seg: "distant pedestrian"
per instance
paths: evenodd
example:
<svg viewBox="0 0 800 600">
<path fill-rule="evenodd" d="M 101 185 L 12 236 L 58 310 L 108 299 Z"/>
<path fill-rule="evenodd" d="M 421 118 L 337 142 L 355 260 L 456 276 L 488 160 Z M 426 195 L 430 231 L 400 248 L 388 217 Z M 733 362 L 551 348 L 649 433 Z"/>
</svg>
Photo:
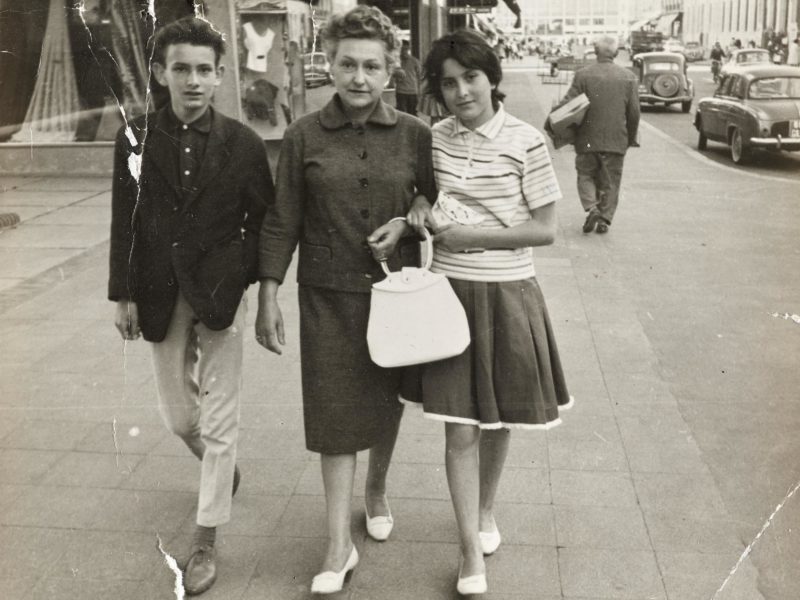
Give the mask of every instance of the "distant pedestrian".
<svg viewBox="0 0 800 600">
<path fill-rule="evenodd" d="M 142 337 L 150 342 L 160 411 L 167 427 L 181 438 L 202 464 L 194 535 L 183 583 L 187 594 L 199 594 L 211 587 L 216 579 L 215 546 L 216 527 L 228 523 L 239 478 L 236 462 L 246 305 L 244 291 L 248 284 L 256 281 L 258 237 L 267 205 L 273 198 L 273 187 L 263 142 L 253 131 L 209 106 L 224 71 L 219 59 L 224 51 L 223 37 L 205 20 L 189 17 L 165 26 L 155 37 L 153 73 L 170 94 L 170 103 L 148 118 L 144 116 L 120 131 L 116 140 L 111 213 L 109 299 L 116 302 L 116 326 L 126 341 Z"/>
<path fill-rule="evenodd" d="M 638 146 L 637 139 L 640 111 L 638 95 L 638 80 L 633 73 L 613 63 L 618 50 L 617 38 L 610 36 L 601 36 L 593 43 L 598 62 L 576 72 L 571 86 L 559 106 L 582 94 L 586 94 L 590 102 L 588 111 L 577 132 L 575 145 L 578 191 L 581 203 L 587 215 L 583 228 L 584 232 L 606 233 L 613 219 L 618 204 L 624 159 L 627 149 L 632 146 Z"/>
<path fill-rule="evenodd" d="M 787 64 L 793 66 L 800 66 L 800 37 L 796 37 L 790 45 L 787 60 Z"/>
<path fill-rule="evenodd" d="M 394 72 L 396 91 L 396 106 L 398 110 L 416 116 L 419 97 L 420 82 L 422 78 L 422 67 L 420 61 L 410 53 L 410 45 L 407 40 L 403 40 L 400 51 L 400 63 Z"/>
</svg>

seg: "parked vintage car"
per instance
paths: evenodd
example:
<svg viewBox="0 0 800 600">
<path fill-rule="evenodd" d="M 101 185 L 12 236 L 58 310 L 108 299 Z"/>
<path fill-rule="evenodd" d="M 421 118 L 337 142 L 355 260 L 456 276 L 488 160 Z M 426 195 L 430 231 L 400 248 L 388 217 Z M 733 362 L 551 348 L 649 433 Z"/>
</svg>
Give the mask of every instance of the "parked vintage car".
<svg viewBox="0 0 800 600">
<path fill-rule="evenodd" d="M 698 42 L 694 41 L 690 41 L 685 44 L 683 53 L 687 61 L 702 61 L 705 57 L 705 48 Z"/>
<path fill-rule="evenodd" d="M 325 85 L 331 82 L 330 67 L 325 53 L 321 52 L 311 52 L 303 55 L 303 59 L 304 79 L 306 87 L 312 87 L 320 85 Z"/>
<path fill-rule="evenodd" d="M 770 53 L 764 49 L 747 48 L 749 49 L 736 50 L 732 52 L 728 58 L 723 64 L 721 70 L 721 76 L 728 72 L 733 68 L 738 68 L 743 66 L 747 66 L 759 64 L 772 64 Z"/>
<path fill-rule="evenodd" d="M 671 38 L 664 41 L 663 49 L 665 52 L 669 52 L 683 54 L 685 49 L 684 45 L 678 39 Z"/>
<path fill-rule="evenodd" d="M 724 75 L 713 97 L 701 99 L 698 103 L 694 123 L 698 131 L 698 149 L 706 150 L 708 140 L 718 141 L 729 145 L 732 160 L 738 164 L 746 161 L 754 149 L 761 148 L 776 151 L 800 151 L 800 67 L 769 65 L 758 65 L 750 67 L 742 67 Z"/>
<path fill-rule="evenodd" d="M 663 103 L 666 107 L 680 102 L 683 113 L 689 113 L 694 95 L 694 85 L 687 75 L 687 65 L 686 60 L 682 54 L 663 52 L 649 52 L 640 54 L 634 56 L 632 70 L 639 76 L 639 95 L 640 103 L 647 104 Z"/>
</svg>

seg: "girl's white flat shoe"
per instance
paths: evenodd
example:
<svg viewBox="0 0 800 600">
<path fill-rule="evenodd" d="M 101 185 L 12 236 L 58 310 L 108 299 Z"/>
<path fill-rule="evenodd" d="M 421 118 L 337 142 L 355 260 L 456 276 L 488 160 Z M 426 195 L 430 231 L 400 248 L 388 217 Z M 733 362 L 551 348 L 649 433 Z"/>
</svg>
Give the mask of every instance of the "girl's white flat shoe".
<svg viewBox="0 0 800 600">
<path fill-rule="evenodd" d="M 480 574 L 462 578 L 459 573 L 459 576 L 456 588 L 458 593 L 465 596 L 483 594 L 487 592 L 488 588 L 485 574 Z"/>
<path fill-rule="evenodd" d="M 354 546 L 342 570 L 338 572 L 328 571 L 320 573 L 313 578 L 311 586 L 311 592 L 317 594 L 329 594 L 338 592 L 342 590 L 346 576 L 349 572 L 353 570 L 358 563 L 359 557 L 356 547 Z"/>
<path fill-rule="evenodd" d="M 393 519 L 391 515 L 383 516 L 370 517 L 365 504 L 366 528 L 370 537 L 377 541 L 383 541 L 387 540 L 393 528 Z"/>
<path fill-rule="evenodd" d="M 497 550 L 501 542 L 501 536 L 496 526 L 492 532 L 479 532 L 482 549 L 484 555 L 491 555 Z"/>
</svg>

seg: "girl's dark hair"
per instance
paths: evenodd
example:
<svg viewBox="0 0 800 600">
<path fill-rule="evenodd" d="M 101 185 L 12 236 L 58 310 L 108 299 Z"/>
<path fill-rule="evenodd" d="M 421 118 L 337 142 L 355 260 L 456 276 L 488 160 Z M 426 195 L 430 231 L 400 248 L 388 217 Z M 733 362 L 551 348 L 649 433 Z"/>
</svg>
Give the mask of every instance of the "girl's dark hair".
<svg viewBox="0 0 800 600">
<path fill-rule="evenodd" d="M 494 86 L 491 93 L 493 108 L 497 111 L 500 102 L 505 98 L 505 94 L 497 89 L 502 79 L 502 70 L 499 58 L 483 36 L 475 31 L 468 29 L 461 29 L 435 40 L 425 60 L 423 69 L 427 92 L 445 107 L 445 103 L 441 88 L 443 63 L 449 58 L 454 60 L 467 69 L 479 70 L 485 73 L 490 83 Z"/>
<path fill-rule="evenodd" d="M 192 16 L 188 16 L 173 22 L 159 30 L 155 37 L 153 56 L 153 60 L 160 64 L 165 65 L 167 48 L 171 45 L 184 43 L 199 46 L 206 46 L 212 48 L 215 54 L 215 64 L 218 65 L 221 57 L 225 51 L 225 44 L 223 36 L 206 20 Z"/>
</svg>

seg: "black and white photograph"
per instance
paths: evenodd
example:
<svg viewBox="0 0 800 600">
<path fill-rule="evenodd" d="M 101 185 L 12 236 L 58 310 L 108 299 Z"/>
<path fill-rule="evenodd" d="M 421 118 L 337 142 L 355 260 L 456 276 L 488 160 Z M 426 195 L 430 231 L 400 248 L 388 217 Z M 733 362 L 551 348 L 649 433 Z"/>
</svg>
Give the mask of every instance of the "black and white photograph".
<svg viewBox="0 0 800 600">
<path fill-rule="evenodd" d="M 797 600 L 800 590 L 800 0 L 0 0 L 0 597 L 4 600 L 312 600 Z"/>
</svg>

